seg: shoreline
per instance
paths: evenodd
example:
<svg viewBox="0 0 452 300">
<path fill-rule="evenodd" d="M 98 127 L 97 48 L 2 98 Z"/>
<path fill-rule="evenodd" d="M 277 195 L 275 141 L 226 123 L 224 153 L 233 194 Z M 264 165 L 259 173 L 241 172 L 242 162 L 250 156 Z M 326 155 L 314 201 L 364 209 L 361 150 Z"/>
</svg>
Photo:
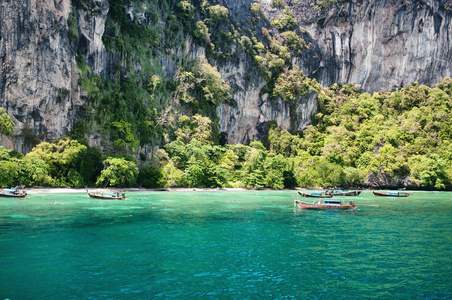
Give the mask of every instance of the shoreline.
<svg viewBox="0 0 452 300">
<path fill-rule="evenodd" d="M 328 190 L 328 188 L 316 187 L 308 188 L 296 187 L 292 189 L 285 189 L 277 190 L 266 188 L 255 189 L 249 188 L 188 188 L 184 187 L 168 188 L 120 188 L 107 187 L 103 188 L 88 188 L 88 192 L 118 192 L 122 193 L 135 192 L 204 192 L 227 191 L 233 192 L 244 191 L 320 191 Z M 19 190 L 24 190 L 27 194 L 38 194 L 40 193 L 57 194 L 86 193 L 86 188 L 68 188 L 36 187 L 32 187 Z M 381 190 L 399 190 L 408 191 L 408 189 L 386 188 L 361 188 L 360 191 Z M 419 191 L 416 189 L 412 189 L 411 191 Z M 343 189 L 346 190 L 355 190 L 353 189 Z M 451 190 L 442 190 L 446 192 Z M 431 191 L 427 189 L 426 191 Z"/>
<path fill-rule="evenodd" d="M 121 193 L 132 192 L 202 192 L 225 191 L 272 191 L 272 189 L 259 189 L 237 188 L 116 188 L 109 187 L 105 188 L 88 188 L 88 192 L 111 192 L 116 191 Z M 30 188 L 25 188 L 26 194 L 37 194 L 41 193 L 58 194 L 81 193 L 86 193 L 86 188 L 58 188 L 36 187 Z M 321 188 L 297 188 L 291 189 L 283 189 L 278 191 L 288 190 L 292 191 L 301 190 L 324 190 Z"/>
<path fill-rule="evenodd" d="M 116 191 L 121 193 L 124 192 L 173 192 L 189 192 L 212 191 L 246 191 L 250 189 L 242 188 L 113 188 L 110 187 L 106 188 L 88 188 L 88 192 L 111 192 Z M 37 194 L 41 193 L 58 194 L 81 193 L 86 193 L 86 188 L 25 188 L 24 190 L 29 194 Z"/>
</svg>

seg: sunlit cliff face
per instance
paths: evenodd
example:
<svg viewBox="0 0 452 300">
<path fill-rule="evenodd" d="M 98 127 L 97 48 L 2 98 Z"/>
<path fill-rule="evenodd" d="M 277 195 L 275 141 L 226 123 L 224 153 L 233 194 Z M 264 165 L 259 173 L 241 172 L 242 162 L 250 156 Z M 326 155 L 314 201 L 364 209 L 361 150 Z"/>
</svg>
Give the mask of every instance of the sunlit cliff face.
<svg viewBox="0 0 452 300">
<path fill-rule="evenodd" d="M 387 1 L 355 1 L 341 5 L 332 5 L 330 9 L 325 9 L 325 14 L 312 14 L 312 7 L 302 11 L 298 5 L 294 3 L 293 8 L 303 29 L 307 31 L 317 43 L 322 59 L 319 68 L 318 81 L 327 87 L 335 82 L 340 83 L 356 83 L 361 85 L 363 89 L 367 91 L 390 90 L 396 87 L 400 87 L 415 81 L 430 85 L 440 82 L 445 77 L 451 75 L 452 59 L 448 52 L 451 35 L 450 24 L 452 15 L 448 8 L 451 1 L 412 1 Z"/>
<path fill-rule="evenodd" d="M 125 69 L 119 52 L 106 52 L 103 40 L 109 7 L 107 0 L 93 1 L 86 7 L 78 8 L 75 15 L 78 35 L 73 41 L 68 36 L 69 29 L 68 20 L 74 12 L 71 0 L 51 1 L 3 1 L 0 7 L 0 104 L 13 119 L 15 124 L 13 137 L 0 136 L 0 144 L 27 153 L 30 149 L 29 139 L 31 135 L 42 140 L 54 140 L 69 133 L 78 119 L 83 118 L 82 108 L 87 98 L 79 77 L 81 71 L 76 64 L 77 55 L 83 57 L 91 72 L 105 79 L 113 78 L 119 68 Z M 309 46 L 297 55 L 291 54 L 291 63 L 298 66 L 305 75 L 316 79 L 323 87 L 336 83 L 358 83 L 366 91 L 391 90 L 415 81 L 431 85 L 452 74 L 452 57 L 449 52 L 452 37 L 450 29 L 452 0 L 433 1 L 359 0 L 335 4 L 323 9 L 315 8 L 316 0 L 297 1 L 287 1 L 288 7 L 294 14 L 297 24 L 296 32 L 301 33 Z M 218 106 L 216 112 L 219 119 L 220 130 L 228 143 L 244 143 L 264 137 L 266 121 L 276 121 L 281 129 L 303 129 L 310 121 L 310 116 L 317 111 L 316 94 L 311 93 L 298 100 L 295 110 L 291 112 L 290 104 L 279 99 L 272 99 L 264 89 L 268 84 L 256 70 L 250 57 L 235 43 L 228 52 L 237 54 L 233 59 L 222 61 L 208 60 L 218 70 L 231 87 L 232 102 Z M 262 2 L 268 21 L 258 23 L 259 28 L 254 28 L 246 20 L 252 18 L 249 9 L 253 1 L 224 0 L 220 3 L 229 10 L 229 21 L 236 26 L 247 26 L 251 32 L 267 26 L 269 30 L 278 31 L 270 23 L 273 18 L 283 13 L 282 9 L 271 8 L 268 2 Z M 177 72 L 176 58 L 184 52 L 178 48 L 170 53 L 156 51 L 164 74 L 170 78 Z M 187 36 L 185 48 L 192 60 L 207 53 L 205 48 L 195 44 L 191 38 Z M 139 70 L 141 65 L 134 61 L 129 61 L 127 66 Z M 125 7 L 132 17 L 134 7 Z"/>
</svg>

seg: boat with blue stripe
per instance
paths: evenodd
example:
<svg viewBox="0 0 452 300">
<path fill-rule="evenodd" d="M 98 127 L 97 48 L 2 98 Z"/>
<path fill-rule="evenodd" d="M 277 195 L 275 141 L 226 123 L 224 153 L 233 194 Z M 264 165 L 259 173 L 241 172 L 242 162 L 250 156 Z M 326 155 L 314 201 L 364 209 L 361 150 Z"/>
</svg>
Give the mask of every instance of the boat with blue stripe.
<svg viewBox="0 0 452 300">
<path fill-rule="evenodd" d="M 24 199 L 27 197 L 27 193 L 25 191 L 17 189 L 18 188 L 3 188 L 0 192 L 0 197 L 19 198 Z"/>
<path fill-rule="evenodd" d="M 376 192 L 372 190 L 372 192 L 375 196 L 392 197 L 408 197 L 410 193 L 397 191 L 391 192 Z"/>
</svg>

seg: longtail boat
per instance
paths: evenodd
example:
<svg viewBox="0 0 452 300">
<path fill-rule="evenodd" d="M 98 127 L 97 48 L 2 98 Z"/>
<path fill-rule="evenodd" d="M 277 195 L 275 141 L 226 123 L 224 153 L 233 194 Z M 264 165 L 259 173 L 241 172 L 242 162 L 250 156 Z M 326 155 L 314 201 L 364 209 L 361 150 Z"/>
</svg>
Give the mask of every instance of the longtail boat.
<svg viewBox="0 0 452 300">
<path fill-rule="evenodd" d="M 111 200 L 126 200 L 125 193 L 119 194 L 119 192 L 110 192 L 92 193 L 87 191 L 87 195 L 88 194 L 90 198 L 98 199 Z"/>
<path fill-rule="evenodd" d="M 27 194 L 26 192 L 22 190 L 22 191 L 15 188 L 3 188 L 0 192 L 0 197 L 5 197 L 16 198 L 25 199 L 27 198 Z"/>
<path fill-rule="evenodd" d="M 363 191 L 357 190 L 350 191 L 334 190 L 330 190 L 325 193 L 325 194 L 335 196 L 358 196 Z"/>
<path fill-rule="evenodd" d="M 349 210 L 354 209 L 357 207 L 354 203 L 351 199 L 348 205 L 343 203 L 339 200 L 324 200 L 324 202 L 319 204 L 320 203 L 312 203 L 296 200 L 295 201 L 296 205 L 301 209 L 332 209 Z"/>
<path fill-rule="evenodd" d="M 319 198 L 331 198 L 334 196 L 326 194 L 322 193 L 305 193 L 298 191 L 298 194 L 302 197 Z"/>
<path fill-rule="evenodd" d="M 372 192 L 375 196 L 392 197 L 408 197 L 409 195 L 408 193 L 404 192 L 376 192 L 372 190 Z"/>
</svg>

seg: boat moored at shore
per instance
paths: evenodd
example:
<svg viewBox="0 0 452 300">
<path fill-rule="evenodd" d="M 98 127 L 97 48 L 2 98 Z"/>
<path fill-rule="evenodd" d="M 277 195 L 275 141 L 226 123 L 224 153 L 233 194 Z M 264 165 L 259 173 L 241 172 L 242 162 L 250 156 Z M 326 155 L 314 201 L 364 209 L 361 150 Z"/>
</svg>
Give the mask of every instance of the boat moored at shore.
<svg viewBox="0 0 452 300">
<path fill-rule="evenodd" d="M 334 196 L 326 194 L 322 193 L 312 192 L 314 193 L 306 193 L 299 191 L 298 190 L 298 194 L 302 197 L 317 198 L 331 198 Z"/>
<path fill-rule="evenodd" d="M 351 191 L 345 190 L 329 190 L 325 192 L 326 195 L 339 196 L 358 196 L 360 195 L 362 191 L 360 190 L 355 190 Z"/>
<path fill-rule="evenodd" d="M 410 195 L 406 192 L 398 192 L 400 191 L 394 192 L 376 192 L 372 190 L 372 192 L 375 196 L 390 197 L 407 197 Z"/>
<path fill-rule="evenodd" d="M 346 204 L 339 200 L 324 200 L 323 204 L 319 201 L 321 203 L 311 203 L 303 201 L 295 200 L 295 204 L 301 209 L 333 209 L 348 210 L 355 209 L 356 205 L 354 204 L 353 200 L 350 200 L 348 204 Z"/>
<path fill-rule="evenodd" d="M 4 197 L 15 198 L 25 199 L 27 198 L 27 194 L 24 190 L 20 190 L 16 188 L 3 188 L 0 192 L 0 197 Z"/>
<path fill-rule="evenodd" d="M 86 189 L 87 193 L 89 197 L 94 199 L 113 200 L 126 200 L 125 193 L 113 192 L 108 191 L 106 192 L 100 192 L 92 193 L 87 190 L 89 189 Z"/>
</svg>

